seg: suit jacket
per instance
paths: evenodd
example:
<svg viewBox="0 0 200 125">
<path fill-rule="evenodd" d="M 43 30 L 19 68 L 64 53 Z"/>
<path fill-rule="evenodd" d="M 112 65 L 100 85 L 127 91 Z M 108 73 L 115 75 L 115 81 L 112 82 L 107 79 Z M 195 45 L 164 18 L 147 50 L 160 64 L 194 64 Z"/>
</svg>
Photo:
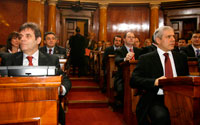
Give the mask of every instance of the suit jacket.
<svg viewBox="0 0 200 125">
<path fill-rule="evenodd" d="M 126 55 L 128 52 L 125 46 L 122 46 L 121 48 L 115 51 L 115 57 L 116 55 L 115 60 L 115 62 L 118 66 L 122 61 L 123 63 L 125 56 L 126 58 Z M 141 49 L 139 48 L 133 47 L 133 50 L 135 54 L 135 59 L 136 61 L 139 57 L 141 53 Z"/>
<path fill-rule="evenodd" d="M 146 93 L 142 95 L 137 105 L 136 112 L 139 119 L 139 124 L 145 118 L 148 110 L 148 107 L 151 105 L 152 101 L 157 94 L 159 88 L 154 86 L 154 83 L 156 79 L 164 75 L 164 73 L 163 68 L 161 63 L 160 58 L 157 51 L 153 51 L 153 52 L 146 54 L 140 56 L 138 63 L 132 74 L 132 79 L 131 77 L 130 83 L 131 87 L 132 87 L 144 90 L 146 91 Z M 187 57 L 184 55 L 177 52 L 172 52 L 173 57 L 177 74 L 177 76 L 184 76 L 189 75 L 187 60 Z"/>
<path fill-rule="evenodd" d="M 152 44 L 153 45 L 147 46 L 142 48 L 142 50 L 141 54 L 145 54 L 153 51 L 156 50 L 157 47 L 156 46 Z"/>
<path fill-rule="evenodd" d="M 54 51 L 53 54 L 63 54 L 65 59 L 66 57 L 67 59 L 66 50 L 66 49 L 60 46 L 55 45 L 57 46 L 54 47 Z M 39 50 L 44 53 L 49 53 L 47 51 L 47 47 L 45 46 L 41 47 L 40 46 Z"/>
<path fill-rule="evenodd" d="M 94 48 L 95 41 L 93 39 L 91 42 L 90 47 L 89 45 L 90 39 L 87 39 L 86 42 L 86 46 L 85 44 L 86 48 L 87 48 L 91 50 L 95 49 Z"/>
<path fill-rule="evenodd" d="M 71 83 L 69 79 L 65 73 L 64 75 L 64 72 L 60 69 L 60 65 L 58 57 L 52 55 L 46 54 L 48 53 L 43 53 L 39 51 L 39 57 L 38 62 L 39 60 L 38 65 L 41 66 L 57 66 L 55 67 L 59 69 L 58 70 L 57 75 L 63 75 L 62 84 L 65 88 L 66 90 L 66 94 L 71 88 Z M 10 54 L 8 55 L 3 58 L 2 61 L 1 65 L 4 66 L 22 66 L 23 64 L 23 52 L 16 52 L 18 53 Z"/>
<path fill-rule="evenodd" d="M 192 46 L 193 45 L 189 45 L 185 47 L 183 47 L 180 49 L 180 53 L 182 53 L 186 55 L 188 57 L 196 57 L 195 52 Z"/>
<path fill-rule="evenodd" d="M 108 55 L 114 55 L 115 53 L 114 47 L 112 46 L 108 47 L 104 50 L 104 53 L 102 61 L 102 69 L 105 70 L 106 68 L 106 64 L 108 60 Z"/>
</svg>

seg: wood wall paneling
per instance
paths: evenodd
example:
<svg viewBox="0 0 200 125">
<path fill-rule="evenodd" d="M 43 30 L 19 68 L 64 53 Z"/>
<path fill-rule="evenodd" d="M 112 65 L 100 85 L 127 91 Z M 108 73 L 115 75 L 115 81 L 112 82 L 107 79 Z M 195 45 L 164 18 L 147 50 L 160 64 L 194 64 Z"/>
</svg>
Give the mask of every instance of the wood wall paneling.
<svg viewBox="0 0 200 125">
<path fill-rule="evenodd" d="M 149 7 L 148 5 L 138 6 L 129 6 L 131 5 L 124 6 L 112 5 L 108 7 L 108 16 L 107 33 L 108 41 L 112 41 L 112 40 L 115 35 L 120 35 L 123 37 L 125 32 L 129 31 L 133 31 L 137 37 L 139 37 L 141 41 L 143 41 L 147 38 L 149 37 L 149 22 L 150 12 Z"/>
<path fill-rule="evenodd" d="M 1 0 L 0 3 L 0 37 L 0 45 L 6 45 L 6 41 L 9 34 L 10 33 L 13 31 L 18 31 L 19 27 L 25 22 L 27 21 L 27 0 Z"/>
</svg>

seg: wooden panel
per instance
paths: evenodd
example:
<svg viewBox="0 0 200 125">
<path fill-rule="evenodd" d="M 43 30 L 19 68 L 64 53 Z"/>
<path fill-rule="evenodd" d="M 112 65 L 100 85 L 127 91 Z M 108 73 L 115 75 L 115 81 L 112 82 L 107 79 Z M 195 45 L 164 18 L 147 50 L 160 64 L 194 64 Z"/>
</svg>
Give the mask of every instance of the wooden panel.
<svg viewBox="0 0 200 125">
<path fill-rule="evenodd" d="M 47 125 L 51 124 L 53 125 L 57 125 L 58 106 L 57 101 L 58 103 L 58 87 L 60 86 L 61 82 L 61 76 L 51 76 L 46 77 L 0 77 L 0 124 L 5 124 L 9 125 L 11 124 L 18 125 L 16 124 L 25 125 Z"/>
<path fill-rule="evenodd" d="M 21 24 L 23 24 L 27 19 L 27 0 L 1 0 L 0 3 L 0 28 L 1 26 L 0 35 L 0 45 L 6 45 L 6 41 L 9 34 L 10 33 L 13 31 L 18 31 L 19 28 Z"/>
<path fill-rule="evenodd" d="M 178 77 L 174 78 L 171 78 L 163 80 L 159 80 L 160 85 L 162 85 L 165 93 L 165 103 L 168 108 L 170 113 L 171 123 L 173 125 L 199 125 L 200 123 L 200 118 L 199 120 L 200 114 L 200 91 L 199 93 L 200 85 L 200 78 L 198 77 Z"/>
<path fill-rule="evenodd" d="M 56 125 L 57 123 L 57 102 L 55 101 L 35 101 L 31 102 L 26 102 L 8 103 L 0 103 L 0 124 L 11 123 L 20 123 L 28 122 L 39 119 L 40 120 L 40 124 L 44 125 L 53 124 L 51 125 Z"/>
<path fill-rule="evenodd" d="M 126 5 L 122 6 L 112 5 L 108 7 L 108 15 L 107 34 L 108 41 L 112 41 L 113 37 L 117 34 L 123 36 L 125 32 L 132 30 L 135 34 L 136 36 L 140 38 L 141 41 L 143 41 L 147 38 L 149 37 L 149 12 L 150 14 L 149 6 L 145 4 L 146 5 L 138 6 L 129 6 L 131 5 L 124 6 Z"/>
</svg>

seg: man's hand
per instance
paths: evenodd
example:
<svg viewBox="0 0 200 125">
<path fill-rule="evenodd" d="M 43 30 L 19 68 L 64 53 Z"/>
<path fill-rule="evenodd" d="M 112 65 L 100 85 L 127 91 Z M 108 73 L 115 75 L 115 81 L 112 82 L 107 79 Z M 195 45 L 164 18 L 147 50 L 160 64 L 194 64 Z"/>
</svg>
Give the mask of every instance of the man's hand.
<svg viewBox="0 0 200 125">
<path fill-rule="evenodd" d="M 162 77 L 157 78 L 154 83 L 155 86 L 158 86 L 159 84 L 159 80 L 162 79 L 166 79 L 166 77 L 164 76 L 160 76 Z"/>
<path fill-rule="evenodd" d="M 125 61 L 130 61 L 135 55 L 136 54 L 132 52 L 128 52 L 124 60 Z"/>
</svg>

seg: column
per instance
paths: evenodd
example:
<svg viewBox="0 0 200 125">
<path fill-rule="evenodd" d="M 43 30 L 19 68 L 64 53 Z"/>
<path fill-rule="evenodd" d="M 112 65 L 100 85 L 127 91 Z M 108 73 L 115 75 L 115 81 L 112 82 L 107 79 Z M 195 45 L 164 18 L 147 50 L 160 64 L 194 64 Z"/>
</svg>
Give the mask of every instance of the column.
<svg viewBox="0 0 200 125">
<path fill-rule="evenodd" d="M 150 38 L 152 38 L 152 36 L 155 31 L 159 26 L 159 4 L 151 4 L 150 6 L 151 10 L 150 23 Z"/>
<path fill-rule="evenodd" d="M 100 10 L 99 25 L 99 40 L 102 41 L 102 40 L 107 41 L 107 5 L 109 4 L 100 4 Z"/>
<path fill-rule="evenodd" d="M 28 0 L 27 15 L 27 22 L 33 22 L 37 24 L 38 24 L 38 25 L 40 28 L 42 36 L 42 38 L 41 47 L 43 44 L 43 40 L 44 24 L 44 4 L 45 0 Z"/>
<path fill-rule="evenodd" d="M 48 0 L 48 31 L 52 31 L 52 32 L 56 33 L 56 5 L 58 0 Z"/>
</svg>

